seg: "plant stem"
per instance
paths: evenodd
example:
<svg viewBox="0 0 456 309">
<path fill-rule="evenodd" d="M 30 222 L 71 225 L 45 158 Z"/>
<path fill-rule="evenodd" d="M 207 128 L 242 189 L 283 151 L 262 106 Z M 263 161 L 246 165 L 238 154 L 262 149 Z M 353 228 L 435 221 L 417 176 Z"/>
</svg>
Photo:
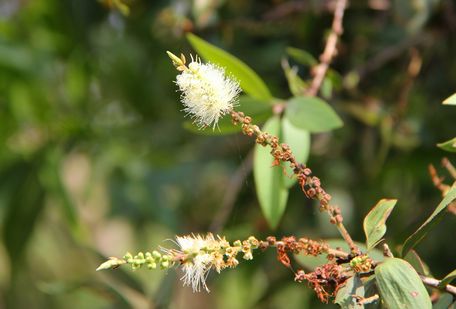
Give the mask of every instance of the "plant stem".
<svg viewBox="0 0 456 309">
<path fill-rule="evenodd" d="M 311 84 L 309 88 L 305 93 L 310 96 L 315 96 L 318 92 L 321 86 L 332 59 L 335 55 L 337 51 L 337 43 L 339 36 L 343 33 L 343 28 L 342 23 L 345 9 L 347 4 L 347 0 L 338 0 L 336 4 L 332 26 L 331 32 L 327 39 L 325 47 L 323 52 L 320 56 L 320 63 L 313 68 L 314 76 Z"/>
<path fill-rule="evenodd" d="M 424 284 L 437 289 L 443 290 L 453 295 L 453 297 L 456 297 L 456 286 L 450 285 L 449 284 L 443 287 L 441 287 L 439 286 L 441 282 L 442 281 L 421 275 L 419 276 Z"/>
<path fill-rule="evenodd" d="M 430 175 L 432 181 L 435 187 L 443 193 L 441 194 L 445 194 L 450 188 L 451 187 L 443 183 L 443 178 L 439 176 L 435 168 L 431 163 L 428 167 L 428 171 Z"/>
<path fill-rule="evenodd" d="M 448 158 L 444 157 L 442 160 L 442 164 L 448 171 L 452 177 L 456 180 L 456 169 L 449 160 Z"/>
<path fill-rule="evenodd" d="M 311 169 L 297 161 L 290 148 L 287 144 L 280 143 L 278 137 L 270 135 L 269 133 L 261 131 L 257 125 L 253 125 L 251 117 L 245 115 L 241 112 L 233 111 L 231 113 L 232 120 L 234 124 L 241 124 L 243 133 L 248 136 L 256 136 L 256 143 L 264 146 L 269 145 L 271 148 L 271 154 L 274 159 L 273 165 L 280 165 L 280 162 L 287 162 L 293 171 L 297 178 L 302 190 L 307 198 L 311 199 L 318 200 L 320 205 L 320 210 L 327 212 L 330 217 L 330 222 L 336 226 L 343 238 L 350 248 L 351 252 L 355 255 L 359 255 L 360 251 L 350 236 L 343 223 L 343 218 L 338 207 L 330 205 L 331 196 L 324 190 L 318 177 L 312 175 Z"/>
<path fill-rule="evenodd" d="M 360 254 L 360 250 L 359 249 L 354 242 L 349 233 L 345 227 L 342 222 L 338 222 L 336 225 L 340 233 L 344 239 L 347 244 L 349 245 L 351 253 Z"/>
</svg>

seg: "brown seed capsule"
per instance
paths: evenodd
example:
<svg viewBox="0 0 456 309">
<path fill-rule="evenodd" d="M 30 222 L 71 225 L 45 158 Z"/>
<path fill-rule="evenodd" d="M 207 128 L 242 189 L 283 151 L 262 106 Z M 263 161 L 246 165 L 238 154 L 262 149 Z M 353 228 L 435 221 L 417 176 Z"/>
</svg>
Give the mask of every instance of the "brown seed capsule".
<svg viewBox="0 0 456 309">
<path fill-rule="evenodd" d="M 268 236 L 266 239 L 270 246 L 271 245 L 275 245 L 276 241 L 276 237 L 272 236 Z"/>
<path fill-rule="evenodd" d="M 315 196 L 316 192 L 314 188 L 311 188 L 306 191 L 306 192 L 309 197 L 312 198 Z"/>
</svg>

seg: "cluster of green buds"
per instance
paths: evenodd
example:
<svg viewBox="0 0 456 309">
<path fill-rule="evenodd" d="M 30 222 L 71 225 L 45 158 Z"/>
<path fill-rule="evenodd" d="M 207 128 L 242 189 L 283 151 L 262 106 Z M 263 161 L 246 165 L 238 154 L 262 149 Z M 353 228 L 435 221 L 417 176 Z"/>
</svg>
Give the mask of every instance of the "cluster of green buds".
<svg viewBox="0 0 456 309">
<path fill-rule="evenodd" d="M 373 265 L 373 260 L 366 254 L 362 254 L 364 255 L 357 256 L 353 258 L 350 262 L 350 267 L 357 273 L 361 273 L 368 272 L 372 269 Z"/>
<path fill-rule="evenodd" d="M 132 268 L 134 270 L 141 268 L 144 264 L 149 269 L 156 269 L 158 266 L 161 269 L 167 269 L 173 266 L 174 264 L 173 256 L 167 254 L 163 254 L 155 250 L 154 251 L 145 253 L 141 252 L 134 256 L 128 251 L 121 259 L 114 257 L 110 257 L 109 260 L 100 265 L 97 269 L 97 271 L 107 269 L 114 269 L 124 264 L 129 264 Z"/>
<path fill-rule="evenodd" d="M 129 252 L 123 257 L 129 265 L 130 264 L 133 270 L 140 268 L 144 265 L 146 265 L 148 269 L 156 269 L 158 266 L 162 269 L 167 269 L 174 265 L 173 257 L 171 255 L 163 254 L 155 250 L 154 251 L 145 253 L 141 252 L 134 256 Z"/>
</svg>

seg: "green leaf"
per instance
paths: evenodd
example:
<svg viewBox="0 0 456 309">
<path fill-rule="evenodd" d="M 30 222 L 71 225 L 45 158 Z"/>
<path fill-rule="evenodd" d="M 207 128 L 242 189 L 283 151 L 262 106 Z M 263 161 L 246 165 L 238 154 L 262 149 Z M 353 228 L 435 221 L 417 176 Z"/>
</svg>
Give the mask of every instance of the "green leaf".
<svg viewBox="0 0 456 309">
<path fill-rule="evenodd" d="M 268 146 L 264 147 L 256 143 L 254 153 L 254 163 L 253 168 L 257 195 L 263 214 L 271 227 L 272 228 L 276 228 L 285 210 L 288 196 L 288 191 L 284 186 L 284 177 L 282 169 L 280 166 L 272 166 L 273 158 L 270 153 L 270 147 Z M 266 123 L 263 128 L 264 131 L 276 136 L 280 137 L 280 118 L 277 116 L 272 116 Z"/>
<path fill-rule="evenodd" d="M 431 215 L 412 235 L 407 238 L 403 245 L 402 252 L 402 256 L 406 255 L 410 249 L 414 248 L 424 237 L 435 224 L 442 218 L 445 213 L 444 211 L 451 202 L 456 199 L 456 187 L 452 187 L 449 191 L 444 198 Z"/>
<path fill-rule="evenodd" d="M 429 269 L 429 268 L 422 260 L 416 252 L 415 250 L 410 250 L 404 258 L 407 262 L 411 264 L 418 273 L 426 276 L 430 276 L 431 275 Z"/>
<path fill-rule="evenodd" d="M 255 99 L 246 95 L 242 95 L 239 99 L 239 105 L 235 110 L 243 112 L 248 116 L 252 117 L 255 123 L 259 123 L 263 122 L 269 118 L 272 114 L 272 110 L 271 105 L 264 101 Z M 215 128 L 209 127 L 201 129 L 199 128 L 189 120 L 183 122 L 183 127 L 188 130 L 194 133 L 202 135 L 211 136 L 225 135 L 237 133 L 241 131 L 241 125 L 233 125 L 230 115 L 225 115 L 218 123 L 218 127 Z"/>
<path fill-rule="evenodd" d="M 288 105 L 284 116 L 289 119 L 291 123 L 297 127 L 313 132 L 323 132 L 338 128 L 342 126 L 343 122 L 331 107 L 331 106 L 321 99 L 314 97 L 294 97 L 288 101 Z"/>
<path fill-rule="evenodd" d="M 310 147 L 310 133 L 307 131 L 296 127 L 286 118 L 282 118 L 282 138 L 284 142 L 290 146 L 296 159 L 300 163 L 306 163 L 309 155 Z M 296 178 L 291 167 L 287 164 L 283 164 L 285 168 L 284 184 L 286 188 L 290 188 L 296 181 Z"/>
<path fill-rule="evenodd" d="M 443 278 L 438 286 L 442 288 L 449 284 L 455 279 L 456 279 L 456 269 L 454 270 Z"/>
<path fill-rule="evenodd" d="M 298 96 L 303 95 L 307 87 L 307 83 L 305 82 L 299 77 L 297 67 L 294 67 L 290 68 L 289 64 L 287 61 L 283 61 L 285 62 L 282 62 L 282 67 L 284 71 L 285 76 L 287 80 L 290 91 L 294 96 Z"/>
<path fill-rule="evenodd" d="M 376 246 L 381 240 L 385 233 L 387 229 L 386 225 L 386 221 L 394 208 L 397 200 L 393 199 L 381 199 L 372 209 L 366 216 L 364 219 L 363 226 L 366 237 L 367 248 L 370 249 Z"/>
<path fill-rule="evenodd" d="M 452 95 L 443 101 L 443 104 L 450 105 L 456 105 L 456 93 Z"/>
<path fill-rule="evenodd" d="M 456 152 L 456 137 L 452 139 L 445 142 L 444 142 L 437 144 L 438 147 L 446 151 L 452 152 Z"/>
<path fill-rule="evenodd" d="M 344 309 L 348 309 L 363 308 L 363 306 L 357 304 L 357 300 L 355 296 L 364 297 L 364 288 L 363 283 L 357 274 L 347 280 L 344 284 L 338 291 L 334 302 Z"/>
<path fill-rule="evenodd" d="M 333 84 L 332 80 L 328 77 L 326 77 L 323 81 L 321 87 L 321 94 L 325 99 L 329 99 L 331 97 L 333 89 Z"/>
<path fill-rule="evenodd" d="M 304 65 L 309 66 L 313 66 L 317 64 L 318 64 L 318 62 L 313 55 L 304 50 L 292 47 L 288 47 L 286 50 L 287 54 L 297 62 Z"/>
<path fill-rule="evenodd" d="M 223 50 L 211 44 L 191 33 L 187 33 L 187 37 L 188 41 L 201 57 L 208 61 L 218 65 L 226 69 L 228 73 L 233 75 L 238 80 L 243 91 L 253 97 L 260 100 L 269 101 L 272 97 L 271 93 L 262 79 L 249 67 L 243 62 L 237 58 Z"/>
<path fill-rule="evenodd" d="M 304 267 L 307 269 L 314 269 L 318 266 L 328 263 L 326 256 L 322 255 L 316 257 L 312 256 L 302 255 L 295 255 L 296 260 Z M 346 252 L 351 252 L 349 247 L 344 240 L 340 239 L 329 239 L 324 241 L 329 245 L 330 248 L 339 248 Z M 383 253 L 379 250 L 374 248 L 368 251 L 367 253 L 370 257 L 376 261 L 383 261 L 384 259 Z M 361 251 L 366 252 L 368 248 L 364 244 L 355 242 L 358 247 L 359 247 Z"/>
<path fill-rule="evenodd" d="M 404 260 L 397 258 L 386 258 L 384 262 L 378 265 L 375 269 L 376 280 L 380 295 L 387 308 L 395 309 L 404 308 L 419 308 L 421 309 L 432 308 L 430 298 L 419 276 L 412 266 Z"/>
</svg>

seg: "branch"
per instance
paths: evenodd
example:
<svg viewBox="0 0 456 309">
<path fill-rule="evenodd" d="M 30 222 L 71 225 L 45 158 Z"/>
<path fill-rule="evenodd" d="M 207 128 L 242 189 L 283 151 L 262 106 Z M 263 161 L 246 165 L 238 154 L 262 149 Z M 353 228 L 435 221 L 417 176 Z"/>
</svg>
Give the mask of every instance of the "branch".
<svg viewBox="0 0 456 309">
<path fill-rule="evenodd" d="M 445 194 L 449 189 L 451 187 L 443 183 L 443 178 L 439 176 L 435 168 L 432 164 L 429 164 L 428 169 L 431 179 L 435 187 L 443 193 L 441 194 Z"/>
<path fill-rule="evenodd" d="M 320 207 L 320 211 L 326 211 L 330 218 L 330 222 L 337 227 L 341 235 L 350 248 L 351 252 L 356 255 L 360 254 L 360 250 L 353 240 L 343 224 L 343 219 L 339 208 L 330 204 L 331 197 L 324 189 L 319 178 L 313 175 L 312 170 L 303 164 L 299 163 L 296 159 L 290 148 L 287 144 L 281 143 L 277 137 L 263 131 L 256 125 L 252 124 L 252 117 L 245 116 L 243 112 L 238 112 L 233 110 L 231 113 L 232 120 L 235 125 L 241 124 L 243 134 L 252 137 L 256 137 L 255 142 L 263 146 L 271 146 L 271 154 L 274 158 L 273 165 L 280 165 L 281 162 L 288 163 L 294 174 L 305 196 L 310 199 L 318 200 Z"/>
<path fill-rule="evenodd" d="M 449 160 L 448 158 L 444 157 L 442 160 L 442 166 L 446 168 L 452 177 L 456 180 L 456 169 Z"/>
<path fill-rule="evenodd" d="M 313 68 L 314 76 L 310 87 L 305 93 L 310 96 L 315 96 L 320 88 L 330 64 L 331 60 L 335 55 L 337 51 L 336 47 L 339 36 L 343 33 L 343 28 L 342 23 L 345 9 L 347 4 L 347 0 L 338 0 L 336 4 L 332 26 L 331 32 L 327 40 L 325 48 L 323 52 L 320 56 L 320 62 L 317 66 Z"/>
<path fill-rule="evenodd" d="M 451 285 L 449 284 L 443 287 L 441 287 L 439 286 L 441 282 L 441 281 L 436 279 L 420 275 L 420 277 L 423 283 L 428 286 L 438 289 L 443 290 L 453 295 L 453 297 L 456 297 L 456 286 Z"/>
</svg>

